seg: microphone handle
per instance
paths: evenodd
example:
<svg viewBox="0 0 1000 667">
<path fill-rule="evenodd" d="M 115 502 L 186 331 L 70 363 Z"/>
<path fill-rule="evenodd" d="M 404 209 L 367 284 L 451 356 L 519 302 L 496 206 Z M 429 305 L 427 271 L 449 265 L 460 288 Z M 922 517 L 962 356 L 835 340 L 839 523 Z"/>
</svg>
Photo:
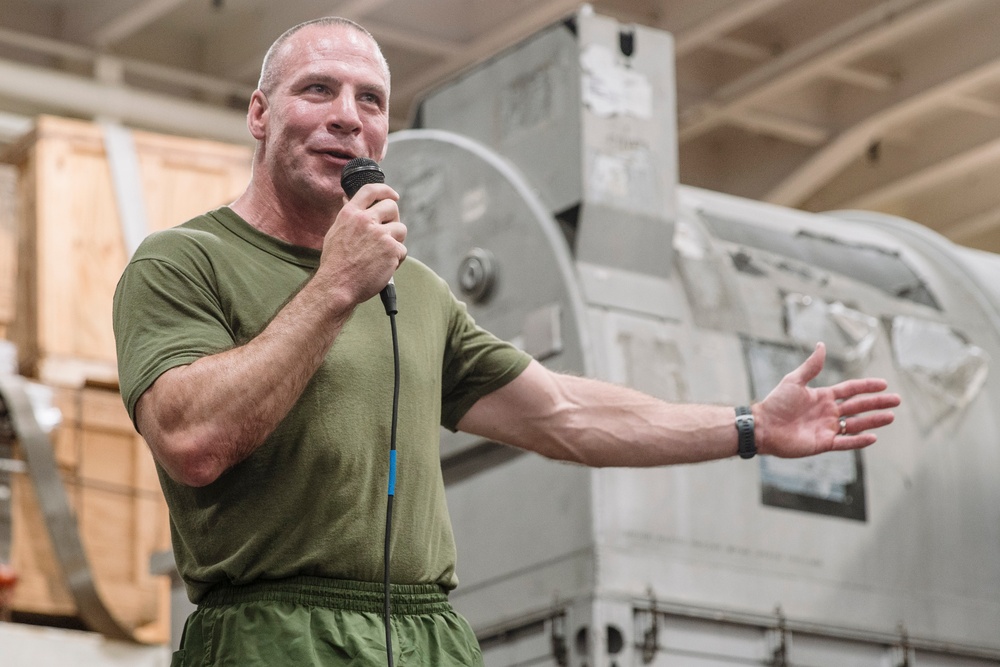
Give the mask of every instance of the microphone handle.
<svg viewBox="0 0 1000 667">
<path fill-rule="evenodd" d="M 378 164 L 369 158 L 360 157 L 350 160 L 344 167 L 341 178 L 341 185 L 348 198 L 353 198 L 357 192 L 366 183 L 384 183 L 384 174 Z M 398 311 L 396 304 L 396 294 L 393 276 L 389 278 L 388 284 L 380 292 L 380 296 L 387 315 L 395 315 Z"/>
<path fill-rule="evenodd" d="M 383 304 L 386 314 L 392 316 L 397 314 L 398 310 L 396 304 L 396 291 L 393 277 L 390 277 L 388 284 L 380 291 L 380 298 Z"/>
</svg>

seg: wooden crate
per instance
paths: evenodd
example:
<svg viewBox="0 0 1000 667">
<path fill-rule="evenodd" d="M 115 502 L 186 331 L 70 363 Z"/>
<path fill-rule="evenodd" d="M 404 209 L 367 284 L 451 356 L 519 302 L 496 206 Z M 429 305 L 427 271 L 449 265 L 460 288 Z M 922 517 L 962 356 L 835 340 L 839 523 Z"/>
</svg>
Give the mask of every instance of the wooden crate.
<svg viewBox="0 0 1000 667">
<path fill-rule="evenodd" d="M 88 122 L 40 116 L 34 130 L 0 155 L 0 161 L 15 165 L 18 176 L 18 266 L 15 311 L 7 336 L 18 346 L 21 373 L 52 385 L 81 386 L 89 379 L 106 385 L 116 383 L 115 352 L 111 320 L 113 290 L 128 259 L 101 127 Z M 249 180 L 252 150 L 248 147 L 136 131 L 132 133 L 138 161 L 149 231 L 167 228 L 236 198 Z"/>
<path fill-rule="evenodd" d="M 56 456 L 97 590 L 112 616 L 140 642 L 167 643 L 170 637 L 170 578 L 150 575 L 150 556 L 170 548 L 168 513 L 159 486 L 151 454 L 134 430 L 116 391 L 89 388 L 79 389 L 57 388 L 55 403 L 62 413 L 62 423 L 51 436 Z M 76 617 L 79 613 L 61 571 L 30 476 L 21 473 L 14 479 L 12 511 L 12 565 L 19 577 L 12 604 L 12 611 L 55 617 Z"/>
</svg>

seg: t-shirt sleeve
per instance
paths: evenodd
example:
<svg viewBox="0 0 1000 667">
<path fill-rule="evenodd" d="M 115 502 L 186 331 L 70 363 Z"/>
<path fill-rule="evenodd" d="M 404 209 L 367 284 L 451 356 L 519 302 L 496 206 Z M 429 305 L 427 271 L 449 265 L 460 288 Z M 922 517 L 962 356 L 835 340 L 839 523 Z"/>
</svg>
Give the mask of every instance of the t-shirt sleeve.
<svg viewBox="0 0 1000 667">
<path fill-rule="evenodd" d="M 118 282 L 114 298 L 113 321 L 117 350 L 120 388 L 124 403 L 131 418 L 135 423 L 135 405 L 140 397 L 162 373 L 172 368 L 192 363 L 202 357 L 234 347 L 234 336 L 226 321 L 218 296 L 199 268 L 152 255 L 133 259 Z"/>
<path fill-rule="evenodd" d="M 442 425 L 453 431 L 457 430 L 457 424 L 466 413 L 480 398 L 505 385 L 518 376 L 530 363 L 531 357 L 511 344 L 500 339 L 476 324 L 462 303 L 455 301 L 448 342 L 444 355 L 442 390 Z"/>
</svg>

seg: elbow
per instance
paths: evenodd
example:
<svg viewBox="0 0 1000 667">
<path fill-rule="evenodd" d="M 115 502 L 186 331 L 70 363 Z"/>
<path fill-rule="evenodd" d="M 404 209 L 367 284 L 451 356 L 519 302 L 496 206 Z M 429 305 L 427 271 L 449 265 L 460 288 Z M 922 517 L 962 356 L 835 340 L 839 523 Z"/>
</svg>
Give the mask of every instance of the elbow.
<svg viewBox="0 0 1000 667">
<path fill-rule="evenodd" d="M 157 463 L 172 480 L 185 486 L 202 487 L 212 483 L 228 468 L 220 457 L 220 429 L 202 421 L 192 421 L 187 410 L 173 403 L 160 399 L 157 393 L 159 383 L 141 397 L 136 407 L 136 424 Z"/>
<path fill-rule="evenodd" d="M 151 434 L 147 436 L 144 429 L 143 435 L 153 456 L 170 478 L 179 484 L 195 487 L 206 486 L 217 480 L 227 467 L 212 453 L 217 451 L 217 443 L 210 438 L 189 432 L 179 432 L 167 433 L 150 428 Z"/>
<path fill-rule="evenodd" d="M 190 487 L 204 487 L 216 481 L 225 470 L 214 461 L 203 455 L 189 455 L 176 458 L 171 467 L 163 466 L 172 479 L 178 483 Z"/>
<path fill-rule="evenodd" d="M 147 440 L 154 457 L 169 477 L 179 484 L 191 487 L 204 487 L 218 479 L 226 468 L 212 452 L 214 448 L 198 436 L 183 434 L 176 434 Z"/>
</svg>

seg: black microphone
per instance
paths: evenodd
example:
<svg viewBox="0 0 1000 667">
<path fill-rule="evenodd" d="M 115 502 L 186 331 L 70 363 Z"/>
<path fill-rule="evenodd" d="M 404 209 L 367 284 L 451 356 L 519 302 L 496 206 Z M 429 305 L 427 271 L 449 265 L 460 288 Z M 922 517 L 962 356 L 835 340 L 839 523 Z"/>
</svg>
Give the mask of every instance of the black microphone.
<svg viewBox="0 0 1000 667">
<path fill-rule="evenodd" d="M 361 187 L 370 183 L 384 183 L 385 179 L 384 173 L 377 162 L 367 157 L 357 157 L 347 162 L 343 169 L 341 179 L 342 189 L 349 199 L 354 197 Z M 380 297 L 386 311 L 387 315 L 395 315 L 398 311 L 396 307 L 396 297 L 394 281 L 391 276 L 388 283 L 380 292 Z"/>
</svg>

